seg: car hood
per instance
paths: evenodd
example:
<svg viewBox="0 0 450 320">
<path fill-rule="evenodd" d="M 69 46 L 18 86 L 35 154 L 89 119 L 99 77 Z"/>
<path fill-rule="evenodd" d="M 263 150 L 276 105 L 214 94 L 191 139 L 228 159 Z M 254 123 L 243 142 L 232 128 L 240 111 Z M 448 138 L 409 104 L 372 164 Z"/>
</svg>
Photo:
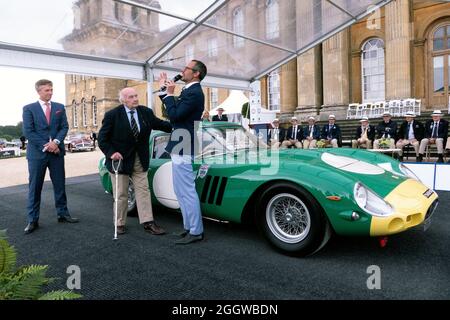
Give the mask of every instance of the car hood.
<svg viewBox="0 0 450 320">
<path fill-rule="evenodd" d="M 335 179 L 338 174 L 341 178 L 336 180 L 337 184 L 346 181 L 352 185 L 358 180 L 378 194 L 383 197 L 387 196 L 391 191 L 404 181 L 408 179 L 399 169 L 399 162 L 390 157 L 380 154 L 364 150 L 350 149 L 331 149 L 325 149 L 303 150 L 284 150 L 280 152 L 280 163 L 284 163 L 288 166 L 290 162 L 302 163 L 312 172 L 319 170 L 324 174 L 328 173 L 330 179 Z"/>
<path fill-rule="evenodd" d="M 247 174 L 255 175 L 254 169 L 271 167 L 276 168 L 270 175 L 277 178 L 301 182 L 308 180 L 312 184 L 321 185 L 327 180 L 327 184 L 334 184 L 334 189 L 352 190 L 355 183 L 359 181 L 384 198 L 402 182 L 408 179 L 399 169 L 399 162 L 392 158 L 384 155 L 368 151 L 348 148 L 323 148 L 310 150 L 296 149 L 283 149 L 276 151 L 251 152 L 247 150 L 241 150 L 234 154 L 235 158 L 250 159 L 250 163 L 257 164 L 247 166 Z M 233 155 L 227 153 L 227 163 L 230 163 L 228 157 Z M 257 157 L 264 161 L 256 161 Z"/>
</svg>

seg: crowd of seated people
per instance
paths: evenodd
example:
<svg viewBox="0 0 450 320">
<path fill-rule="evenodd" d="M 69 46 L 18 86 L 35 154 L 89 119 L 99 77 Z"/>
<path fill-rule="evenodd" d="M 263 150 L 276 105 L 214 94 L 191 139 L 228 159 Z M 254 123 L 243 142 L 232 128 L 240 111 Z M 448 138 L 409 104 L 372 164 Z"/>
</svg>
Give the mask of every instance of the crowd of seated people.
<svg viewBox="0 0 450 320">
<path fill-rule="evenodd" d="M 286 148 L 312 149 L 317 147 L 319 143 L 325 147 L 337 147 L 341 146 L 341 131 L 339 125 L 335 123 L 336 119 L 334 115 L 330 115 L 328 123 L 321 128 L 315 123 L 316 119 L 312 116 L 308 118 L 308 124 L 302 127 L 299 121 L 296 117 L 291 117 L 291 126 L 287 129 L 281 128 L 279 119 L 275 119 L 272 124 L 272 128 L 268 131 L 268 142 L 273 149 Z"/>
<path fill-rule="evenodd" d="M 356 128 L 354 137 L 351 141 L 352 148 L 377 149 L 383 148 L 398 149 L 398 159 L 403 162 L 403 154 L 405 147 L 409 145 L 414 149 L 417 163 L 423 161 L 429 145 L 436 145 L 437 151 L 437 163 L 443 163 L 445 150 L 450 154 L 450 139 L 447 139 L 449 122 L 442 118 L 443 114 L 440 110 L 435 110 L 432 114 L 430 119 L 424 124 L 417 120 L 415 113 L 411 111 L 406 113 L 404 121 L 398 126 L 397 122 L 393 120 L 390 112 L 384 112 L 382 120 L 376 126 L 371 124 L 367 117 L 363 117 L 360 121 L 360 125 Z M 270 146 L 275 149 L 284 148 L 296 148 L 311 149 L 319 147 L 329 147 L 336 148 L 342 146 L 342 137 L 341 130 L 334 115 L 330 115 L 327 123 L 320 128 L 316 123 L 316 119 L 312 116 L 308 118 L 308 123 L 303 127 L 297 117 L 292 117 L 288 129 L 281 128 L 279 119 L 275 119 L 269 132 L 268 139 Z"/>
</svg>

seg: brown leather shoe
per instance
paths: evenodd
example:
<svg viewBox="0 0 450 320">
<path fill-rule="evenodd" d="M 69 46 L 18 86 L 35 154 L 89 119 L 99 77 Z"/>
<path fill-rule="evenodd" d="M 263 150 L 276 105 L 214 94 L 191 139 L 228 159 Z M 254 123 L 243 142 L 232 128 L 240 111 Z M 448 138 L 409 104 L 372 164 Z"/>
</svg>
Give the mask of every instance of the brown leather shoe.
<svg viewBox="0 0 450 320">
<path fill-rule="evenodd" d="M 125 231 L 125 226 L 117 226 L 117 233 L 118 235 L 122 235 L 125 234 L 126 230 Z"/>
<path fill-rule="evenodd" d="M 146 222 L 143 224 L 144 228 L 144 230 L 154 235 L 161 235 L 165 234 L 165 230 L 157 225 L 154 221 L 149 221 L 151 222 Z"/>
</svg>

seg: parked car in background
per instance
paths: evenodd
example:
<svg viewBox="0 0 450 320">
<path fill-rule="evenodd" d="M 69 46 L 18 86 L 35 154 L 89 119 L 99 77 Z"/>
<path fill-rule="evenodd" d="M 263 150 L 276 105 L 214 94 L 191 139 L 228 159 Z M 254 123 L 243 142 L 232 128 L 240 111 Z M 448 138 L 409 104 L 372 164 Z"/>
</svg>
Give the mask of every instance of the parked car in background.
<svg viewBox="0 0 450 320">
<path fill-rule="evenodd" d="M 92 140 L 91 139 L 89 134 L 81 133 L 77 133 L 69 135 L 68 135 L 64 141 L 66 151 L 72 152 L 81 151 L 94 151 L 94 145 Z"/>
</svg>

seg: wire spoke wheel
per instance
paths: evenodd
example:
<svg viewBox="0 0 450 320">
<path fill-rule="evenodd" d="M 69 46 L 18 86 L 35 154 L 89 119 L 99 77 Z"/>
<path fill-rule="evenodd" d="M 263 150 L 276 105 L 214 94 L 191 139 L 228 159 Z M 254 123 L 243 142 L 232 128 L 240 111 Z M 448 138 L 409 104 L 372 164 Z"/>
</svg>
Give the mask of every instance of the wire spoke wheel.
<svg viewBox="0 0 450 320">
<path fill-rule="evenodd" d="M 266 219 L 267 225 L 274 236 L 283 242 L 291 244 L 298 243 L 305 239 L 309 232 L 311 227 L 311 220 L 310 213 L 307 206 L 295 195 L 288 193 L 282 193 L 276 195 L 270 199 L 266 208 Z"/>
</svg>

